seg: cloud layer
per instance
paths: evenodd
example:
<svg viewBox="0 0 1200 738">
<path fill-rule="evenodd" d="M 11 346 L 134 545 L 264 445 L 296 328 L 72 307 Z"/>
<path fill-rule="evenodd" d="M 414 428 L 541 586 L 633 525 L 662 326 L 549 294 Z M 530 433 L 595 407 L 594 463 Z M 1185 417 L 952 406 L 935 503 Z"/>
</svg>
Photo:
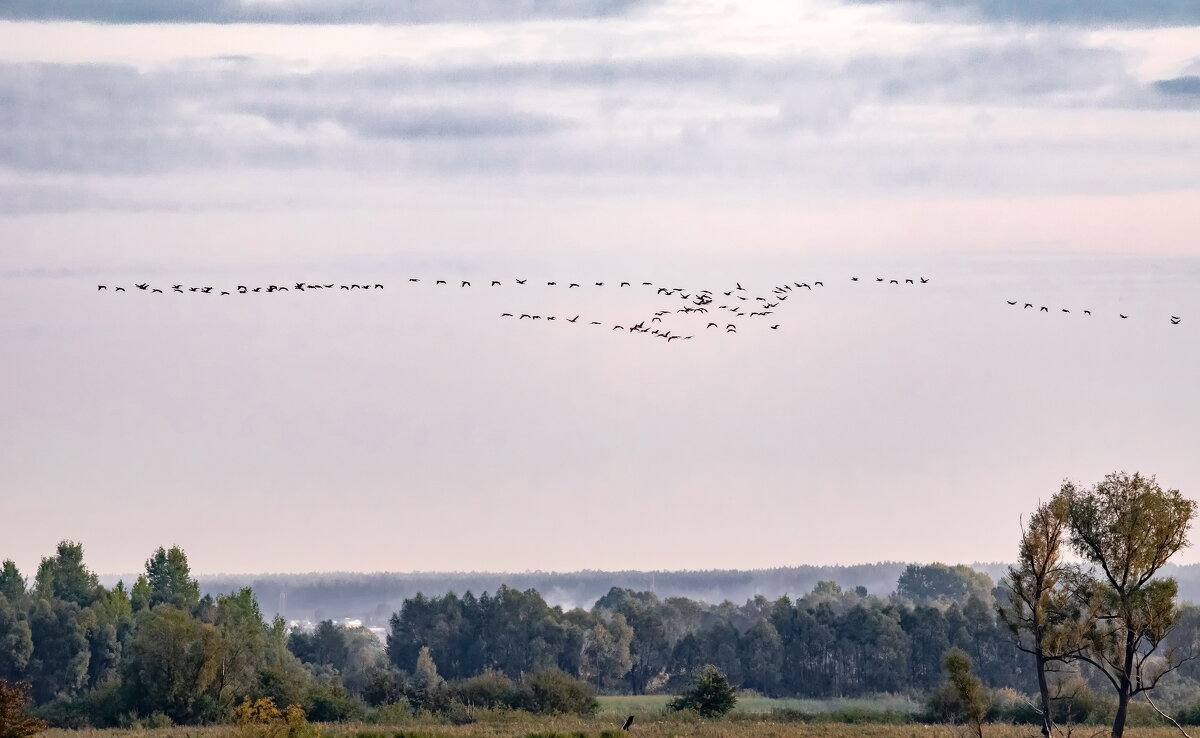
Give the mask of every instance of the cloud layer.
<svg viewBox="0 0 1200 738">
<path fill-rule="evenodd" d="M 245 0 L 100 0 L 11 0 L 0 6 L 0 19 L 23 21 L 79 21 L 112 24 L 182 23 L 319 24 L 404 24 L 506 22 L 550 18 L 590 18 L 621 14 L 641 4 L 646 0 Z"/>
<path fill-rule="evenodd" d="M 1086 26 L 1124 26 L 1139 27 L 1200 26 L 1200 4 L 1189 0 L 890 0 L 845 0 L 850 3 L 871 4 L 892 4 L 913 6 L 940 14 L 949 14 L 1003 22 L 1062 24 Z"/>
</svg>

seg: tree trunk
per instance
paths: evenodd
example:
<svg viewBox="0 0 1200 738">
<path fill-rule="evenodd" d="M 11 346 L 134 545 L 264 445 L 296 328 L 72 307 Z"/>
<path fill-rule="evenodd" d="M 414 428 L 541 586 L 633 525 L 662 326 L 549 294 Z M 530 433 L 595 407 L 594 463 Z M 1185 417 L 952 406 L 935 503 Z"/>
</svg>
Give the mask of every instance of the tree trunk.
<svg viewBox="0 0 1200 738">
<path fill-rule="evenodd" d="M 1118 687 L 1118 705 L 1111 734 L 1112 738 L 1122 738 L 1126 720 L 1128 707 L 1132 691 L 1132 682 L 1131 678 L 1133 674 L 1137 639 L 1132 631 L 1127 630 L 1126 635 L 1124 669 L 1120 676 Z"/>
<path fill-rule="evenodd" d="M 1118 696 L 1118 705 L 1111 734 L 1112 738 L 1122 738 L 1126 720 L 1129 701 L 1128 689 L 1122 689 Z"/>
<path fill-rule="evenodd" d="M 1051 703 L 1048 684 L 1046 677 L 1046 664 L 1047 660 L 1039 652 L 1036 656 L 1036 667 L 1038 680 L 1039 694 L 1042 712 L 1042 726 L 1041 731 L 1044 738 L 1051 738 L 1052 723 L 1051 714 Z"/>
</svg>

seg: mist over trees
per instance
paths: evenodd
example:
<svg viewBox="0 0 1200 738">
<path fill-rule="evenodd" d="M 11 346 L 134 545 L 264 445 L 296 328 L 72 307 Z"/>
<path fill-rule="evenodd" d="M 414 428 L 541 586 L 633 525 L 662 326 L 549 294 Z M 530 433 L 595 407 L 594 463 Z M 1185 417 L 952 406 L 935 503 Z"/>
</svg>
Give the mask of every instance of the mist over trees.
<svg viewBox="0 0 1200 738">
<path fill-rule="evenodd" d="M 1169 558 L 1184 547 L 1197 506 L 1174 490 L 1162 490 L 1152 478 L 1118 473 L 1089 488 L 1068 483 L 1024 523 L 1017 559 L 997 584 L 985 573 L 962 565 L 912 564 L 901 567 L 888 595 L 820 579 L 805 593 L 714 602 L 613 585 L 586 607 L 553 605 L 534 588 L 414 594 L 389 614 L 383 640 L 366 627 L 323 620 L 310 627 L 291 627 L 279 616 L 267 617 L 252 588 L 205 594 L 179 547 L 156 549 L 128 590 L 121 581 L 108 588 L 86 567 L 82 545 L 64 540 L 28 580 L 10 560 L 0 565 L 0 680 L 27 686 L 37 716 L 55 725 L 199 724 L 227 720 L 246 700 L 298 706 L 313 721 L 356 719 L 381 709 L 393 714 L 433 713 L 464 723 L 479 709 L 524 710 L 541 714 L 594 712 L 597 694 L 678 694 L 722 685 L 771 697 L 837 698 L 897 694 L 926 701 L 930 719 L 969 721 L 977 729 L 1007 703 L 1009 718 L 1042 724 L 1044 734 L 1064 720 L 1109 720 L 1120 738 L 1135 697 L 1154 691 L 1169 709 L 1200 712 L 1200 609 L 1178 601 L 1176 580 L 1162 576 Z"/>
</svg>

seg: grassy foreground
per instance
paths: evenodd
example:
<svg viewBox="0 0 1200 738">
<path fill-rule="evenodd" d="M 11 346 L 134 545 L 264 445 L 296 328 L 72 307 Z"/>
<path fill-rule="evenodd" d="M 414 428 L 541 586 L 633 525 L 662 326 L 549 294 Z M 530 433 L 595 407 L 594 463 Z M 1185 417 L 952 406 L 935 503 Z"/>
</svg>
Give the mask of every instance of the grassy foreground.
<svg viewBox="0 0 1200 738">
<path fill-rule="evenodd" d="M 946 725 L 888 725 L 829 723 L 784 723 L 746 717 L 712 721 L 668 720 L 649 716 L 636 724 L 629 734 L 619 732 L 615 721 L 600 717 L 589 719 L 563 717 L 523 719 L 483 722 L 460 726 L 416 722 L 400 726 L 356 724 L 327 724 L 319 726 L 322 738 L 627 738 L 780 738 L 965 738 L 965 733 Z M 52 730 L 42 734 L 43 738 L 246 738 L 232 725 L 150 729 Z M 983 738 L 1039 738 L 1036 726 L 996 725 L 985 726 Z M 1127 728 L 1128 738 L 1181 738 L 1174 728 L 1155 727 L 1151 728 Z M 1108 729 L 1101 726 L 1084 726 L 1076 729 L 1077 738 L 1107 737 Z"/>
<path fill-rule="evenodd" d="M 817 699 L 777 698 L 739 695 L 735 712 L 757 714 L 767 713 L 777 709 L 787 709 L 810 713 L 824 713 L 839 710 L 918 712 L 922 707 L 919 702 L 903 696 L 885 696 L 870 698 L 852 698 L 821 700 Z M 664 712 L 668 702 L 673 698 L 669 695 L 640 695 L 636 696 L 599 696 L 600 716 L 636 714 L 640 716 Z"/>
</svg>

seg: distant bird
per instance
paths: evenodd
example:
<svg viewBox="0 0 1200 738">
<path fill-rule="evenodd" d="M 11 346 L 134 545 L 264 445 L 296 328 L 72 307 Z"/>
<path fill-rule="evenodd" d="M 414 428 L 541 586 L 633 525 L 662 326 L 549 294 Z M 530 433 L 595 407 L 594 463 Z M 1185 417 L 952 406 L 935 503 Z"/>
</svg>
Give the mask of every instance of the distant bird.
<svg viewBox="0 0 1200 738">
<path fill-rule="evenodd" d="M 383 289 L 383 285 L 381 284 L 376 284 L 374 285 L 375 289 Z"/>
<path fill-rule="evenodd" d="M 707 328 L 716 328 L 719 326 L 715 323 L 713 322 L 709 322 L 711 323 L 708 323 Z"/>
<path fill-rule="evenodd" d="M 1062 311 L 1064 313 L 1070 313 L 1070 311 L 1071 310 L 1063 308 Z"/>
<path fill-rule="evenodd" d="M 531 318 L 532 316 L 528 314 L 521 314 L 519 318 L 520 319 Z"/>
<path fill-rule="evenodd" d="M 577 283 L 569 283 L 568 288 L 577 288 L 581 286 Z"/>
<path fill-rule="evenodd" d="M 907 284 L 912 284 L 915 282 L 910 278 L 909 278 L 905 280 L 906 285 Z"/>
<path fill-rule="evenodd" d="M 623 326 L 618 325 L 614 325 L 613 328 L 613 330 L 624 330 Z"/>
<path fill-rule="evenodd" d="M 294 288 L 300 291 L 304 291 L 305 283 L 301 282 L 297 283 L 295 283 Z"/>
<path fill-rule="evenodd" d="M 259 292 L 263 289 L 260 287 L 256 287 L 251 290 L 251 291 L 255 292 Z M 345 288 L 344 285 L 343 288 Z"/>
<path fill-rule="evenodd" d="M 779 324 L 775 324 L 777 325 L 770 326 L 771 329 L 776 330 L 780 327 Z"/>
<path fill-rule="evenodd" d="M 121 287 L 115 287 L 115 290 L 113 291 L 126 291 L 125 288 Z"/>
<path fill-rule="evenodd" d="M 160 295 L 163 291 L 160 289 L 159 289 L 156 288 L 151 290 L 152 293 L 160 293 Z"/>
<path fill-rule="evenodd" d="M 579 317 L 578 315 L 571 319 L 567 319 L 567 322 L 575 323 L 578 319 Z"/>
<path fill-rule="evenodd" d="M 807 288 L 811 290 L 811 286 L 807 283 L 795 283 L 796 287 L 801 288 Z"/>
<path fill-rule="evenodd" d="M 546 320 L 551 321 L 556 320 L 556 316 L 548 316 L 547 315 Z"/>
<path fill-rule="evenodd" d="M 230 295 L 231 293 L 227 291 L 221 291 L 220 294 L 223 295 Z"/>
<path fill-rule="evenodd" d="M 597 282 L 596 281 L 595 286 L 603 286 L 604 284 L 604 282 Z"/>
<path fill-rule="evenodd" d="M 884 278 L 878 277 L 880 278 L 876 278 L 876 281 L 879 282 L 884 282 Z"/>
<path fill-rule="evenodd" d="M 919 281 L 920 281 L 921 284 L 925 284 L 929 282 L 929 280 L 927 278 L 921 277 Z"/>
<path fill-rule="evenodd" d="M 213 287 L 205 287 L 201 289 L 201 292 L 206 294 L 210 293 L 213 289 Z"/>
<path fill-rule="evenodd" d="M 1046 306 L 1042 306 L 1040 309 L 1041 312 L 1048 312 L 1048 308 Z"/>
<path fill-rule="evenodd" d="M 1083 310 L 1084 314 L 1089 316 L 1092 314 L 1090 310 Z"/>
<path fill-rule="evenodd" d="M 416 283 L 420 281 L 420 279 L 418 278 L 409 278 L 409 280 L 407 281 L 411 282 Z"/>
<path fill-rule="evenodd" d="M 435 285 L 442 285 L 446 284 L 446 280 L 436 280 Z"/>
<path fill-rule="evenodd" d="M 178 285 L 173 285 L 173 291 L 176 292 L 182 293 L 183 292 L 182 285 L 176 284 Z"/>
<path fill-rule="evenodd" d="M 462 281 L 461 286 L 462 287 L 468 287 L 472 284 L 468 281 Z"/>
<path fill-rule="evenodd" d="M 1015 305 L 1018 303 L 1015 301 L 1007 301 L 1007 304 L 1011 305 Z"/>
<path fill-rule="evenodd" d="M 1122 319 L 1126 319 L 1130 316 L 1123 314 L 1119 314 L 1119 317 Z"/>
<path fill-rule="evenodd" d="M 1181 318 L 1176 317 L 1172 317 L 1170 321 L 1172 325 L 1177 325 L 1181 322 Z"/>
<path fill-rule="evenodd" d="M 553 281 L 549 281 L 551 282 L 547 282 L 547 286 L 556 286 L 557 283 Z"/>
<path fill-rule="evenodd" d="M 104 285 L 98 285 L 98 291 L 101 290 L 105 290 L 108 288 Z"/>
<path fill-rule="evenodd" d="M 138 289 L 145 290 L 148 288 L 148 283 L 141 283 L 135 285 Z"/>
<path fill-rule="evenodd" d="M 643 286 L 652 286 L 652 283 L 650 282 L 642 282 Z"/>
<path fill-rule="evenodd" d="M 513 317 L 513 314 L 509 313 L 502 313 L 501 317 Z"/>
<path fill-rule="evenodd" d="M 522 285 L 524 285 L 525 284 L 527 280 L 518 279 L 514 281 L 518 282 L 516 283 Z"/>
<path fill-rule="evenodd" d="M 814 281 L 813 285 L 814 284 L 818 286 L 822 286 L 823 288 L 823 282 L 819 281 Z"/>
<path fill-rule="evenodd" d="M 631 286 L 629 282 L 620 282 L 620 286 L 623 287 L 627 287 Z"/>
<path fill-rule="evenodd" d="M 742 291 L 744 291 L 745 288 L 740 285 L 740 282 L 737 282 L 736 285 L 736 289 Z"/>
<path fill-rule="evenodd" d="M 1033 305 L 1029 303 L 1025 303 L 1023 309 L 1031 308 L 1034 307 Z"/>
<path fill-rule="evenodd" d="M 1180 321 L 1181 319 L 1181 317 L 1177 316 L 1171 316 L 1171 320 L 1176 321 Z"/>
<path fill-rule="evenodd" d="M 331 289 L 335 286 L 332 284 L 326 284 L 322 287 Z"/>
<path fill-rule="evenodd" d="M 851 280 L 852 281 L 856 282 L 860 280 L 859 279 L 858 277 L 852 277 Z"/>
<path fill-rule="evenodd" d="M 890 284 L 899 284 L 899 281 L 895 279 L 891 280 L 890 279 Z"/>
<path fill-rule="evenodd" d="M 598 321 L 591 321 L 590 325 L 600 325 L 602 324 Z"/>
<path fill-rule="evenodd" d="M 199 288 L 197 287 L 192 287 L 188 288 L 188 291 L 197 292 Z"/>
<path fill-rule="evenodd" d="M 341 284 L 340 289 L 344 290 L 348 290 L 351 288 L 350 287 L 346 285 L 342 285 Z"/>
<path fill-rule="evenodd" d="M 491 286 L 499 286 L 501 283 L 499 281 L 493 280 L 491 282 Z"/>
</svg>

